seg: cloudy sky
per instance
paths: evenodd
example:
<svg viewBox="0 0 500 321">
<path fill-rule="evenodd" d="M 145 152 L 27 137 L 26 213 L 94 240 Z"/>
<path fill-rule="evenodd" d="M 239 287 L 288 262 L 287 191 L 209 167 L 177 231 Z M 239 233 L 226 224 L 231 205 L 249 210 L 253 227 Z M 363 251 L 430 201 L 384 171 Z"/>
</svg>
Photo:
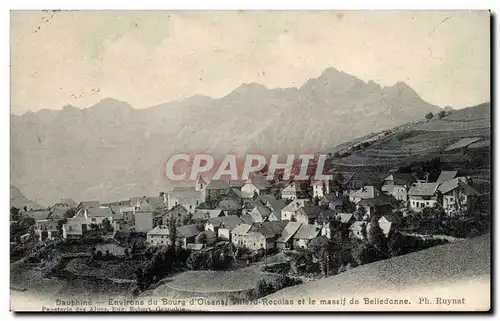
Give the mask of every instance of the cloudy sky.
<svg viewBox="0 0 500 321">
<path fill-rule="evenodd" d="M 356 76 L 366 81 L 371 80 L 388 87 L 399 81 L 407 82 L 428 102 L 442 106 L 447 105 L 460 108 L 490 101 L 490 45 L 489 12 L 452 11 L 418 12 L 354 12 L 350 11 L 284 12 L 218 12 L 116 11 L 56 12 L 12 11 L 11 16 L 11 111 L 16 114 L 47 108 L 59 109 L 68 104 L 84 108 L 96 103 L 103 98 L 110 97 L 129 102 L 134 108 L 144 108 L 198 94 L 221 97 L 243 83 L 257 82 L 270 88 L 300 86 L 309 78 L 318 77 L 325 68 L 333 67 Z"/>
</svg>

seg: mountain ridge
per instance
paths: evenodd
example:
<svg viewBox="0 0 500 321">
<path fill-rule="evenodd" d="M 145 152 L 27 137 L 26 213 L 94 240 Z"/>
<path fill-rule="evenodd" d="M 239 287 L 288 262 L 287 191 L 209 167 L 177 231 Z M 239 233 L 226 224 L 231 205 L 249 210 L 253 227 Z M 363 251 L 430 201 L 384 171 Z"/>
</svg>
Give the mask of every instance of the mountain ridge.
<svg viewBox="0 0 500 321">
<path fill-rule="evenodd" d="M 162 165 L 173 152 L 202 149 L 222 153 L 252 150 L 282 154 L 324 150 L 344 141 L 370 133 L 388 129 L 442 109 L 424 101 L 407 85 L 383 87 L 371 81 L 367 82 L 336 69 L 327 69 L 317 78 L 308 80 L 299 88 L 268 88 L 256 83 L 243 84 L 223 97 L 215 98 L 199 95 L 142 109 L 134 109 L 129 103 L 110 98 L 83 109 L 70 107 L 48 112 L 27 113 L 21 116 L 11 115 L 11 163 L 12 183 L 22 189 L 30 198 L 42 203 L 50 203 L 59 199 L 62 194 L 77 200 L 91 199 L 112 200 L 138 195 L 153 195 L 166 187 L 161 175 Z"/>
</svg>

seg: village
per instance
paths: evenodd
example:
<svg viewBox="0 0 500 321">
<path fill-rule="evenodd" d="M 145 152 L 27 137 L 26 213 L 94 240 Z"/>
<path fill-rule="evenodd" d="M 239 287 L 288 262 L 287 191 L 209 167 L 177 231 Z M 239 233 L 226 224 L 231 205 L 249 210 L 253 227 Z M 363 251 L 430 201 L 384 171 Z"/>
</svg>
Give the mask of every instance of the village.
<svg viewBox="0 0 500 321">
<path fill-rule="evenodd" d="M 489 228 L 489 190 L 458 170 L 442 170 L 437 177 L 392 171 L 385 173 L 357 172 L 340 172 L 330 169 L 332 180 L 286 181 L 278 179 L 268 180 L 264 172 L 256 173 L 245 181 L 211 180 L 200 175 L 192 186 L 178 186 L 154 196 L 141 196 L 110 203 L 102 203 L 97 200 L 76 202 L 71 199 L 63 199 L 47 209 L 11 208 L 11 262 L 26 261 L 40 265 L 44 276 L 72 277 L 76 275 L 110 281 L 123 280 L 136 284 L 135 295 L 150 289 L 168 275 L 181 271 L 242 271 L 256 265 L 264 274 L 257 274 L 258 286 L 252 297 L 260 297 L 290 285 L 339 273 L 360 265 L 412 252 L 432 246 L 487 233 Z M 281 278 L 278 285 L 262 277 L 267 273 Z"/>
</svg>

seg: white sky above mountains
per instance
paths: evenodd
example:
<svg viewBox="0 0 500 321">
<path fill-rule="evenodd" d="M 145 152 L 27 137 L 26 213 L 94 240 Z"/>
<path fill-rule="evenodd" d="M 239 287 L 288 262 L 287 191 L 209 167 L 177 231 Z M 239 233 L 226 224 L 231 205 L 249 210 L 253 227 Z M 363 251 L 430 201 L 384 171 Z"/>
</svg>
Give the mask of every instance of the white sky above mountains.
<svg viewBox="0 0 500 321">
<path fill-rule="evenodd" d="M 88 107 L 107 97 L 126 101 L 136 108 L 144 108 L 201 94 L 216 98 L 223 96 L 244 83 L 255 82 L 269 87 L 299 87 L 310 78 L 318 77 L 327 67 L 333 67 L 367 81 L 372 80 L 384 86 L 391 86 L 400 81 L 406 82 L 429 103 L 457 108 L 472 106 L 490 100 L 490 19 L 488 11 L 409 11 L 405 12 L 383 11 L 293 11 L 269 12 L 245 11 L 206 12 L 169 11 L 81 11 L 65 12 L 11 11 L 11 112 L 16 114 L 43 109 L 59 109 L 68 104 L 83 108 Z"/>
</svg>

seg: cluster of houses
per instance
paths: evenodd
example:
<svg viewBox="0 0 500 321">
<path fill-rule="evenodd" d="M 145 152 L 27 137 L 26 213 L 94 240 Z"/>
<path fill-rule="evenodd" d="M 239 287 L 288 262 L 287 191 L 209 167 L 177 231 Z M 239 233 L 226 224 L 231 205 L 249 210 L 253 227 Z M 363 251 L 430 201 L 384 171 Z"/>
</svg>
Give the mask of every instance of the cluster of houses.
<svg viewBox="0 0 500 321">
<path fill-rule="evenodd" d="M 203 249 L 221 241 L 232 242 L 235 246 L 256 250 L 306 248 L 311 240 L 322 235 L 330 238 L 339 231 L 331 230 L 331 220 L 337 220 L 350 237 L 363 238 L 364 233 L 370 229 L 370 220 L 375 214 L 385 236 L 399 223 L 400 218 L 392 214 L 394 208 L 404 206 L 416 212 L 440 204 L 447 215 L 457 215 L 474 205 L 474 200 L 482 194 L 473 187 L 468 177 L 460 177 L 457 171 L 443 171 L 437 181 L 417 180 L 414 175 L 393 173 L 381 176 L 369 173 L 343 173 L 341 184 L 333 184 L 329 181 L 312 181 L 308 193 L 300 183 L 292 182 L 271 184 L 264 176 L 256 175 L 243 182 L 237 181 L 210 180 L 200 177 L 193 186 L 176 187 L 155 197 L 133 197 L 125 201 L 102 204 L 98 200 L 77 203 L 69 199 L 63 199 L 47 210 L 30 211 L 29 215 L 35 218 L 35 234 L 40 241 L 57 237 L 78 240 L 90 229 L 106 225 L 115 232 L 142 232 L 147 234 L 147 243 L 151 245 L 166 245 L 172 242 L 171 229 L 174 224 L 176 242 L 186 249 Z M 74 216 L 66 218 L 60 227 L 60 220 L 70 208 L 76 209 Z M 345 213 L 346 200 L 352 205 L 351 213 Z"/>
</svg>

